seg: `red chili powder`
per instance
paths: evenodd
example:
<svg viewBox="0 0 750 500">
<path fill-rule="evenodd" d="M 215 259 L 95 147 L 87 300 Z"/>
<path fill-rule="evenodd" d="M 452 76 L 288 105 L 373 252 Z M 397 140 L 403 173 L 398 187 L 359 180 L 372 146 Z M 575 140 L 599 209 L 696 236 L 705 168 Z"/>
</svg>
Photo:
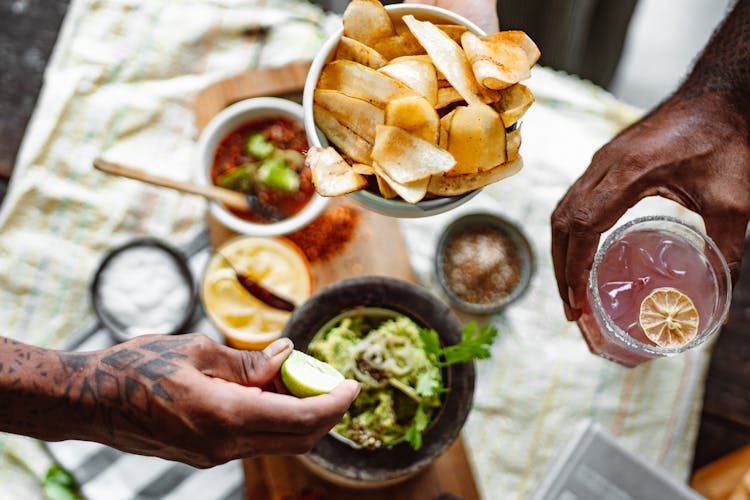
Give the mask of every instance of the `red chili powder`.
<svg viewBox="0 0 750 500">
<path fill-rule="evenodd" d="M 310 262 L 323 261 L 328 261 L 343 249 L 352 237 L 359 219 L 359 215 L 356 209 L 345 206 L 338 206 L 325 212 L 306 227 L 287 236 L 293 242 L 301 249 Z"/>
</svg>

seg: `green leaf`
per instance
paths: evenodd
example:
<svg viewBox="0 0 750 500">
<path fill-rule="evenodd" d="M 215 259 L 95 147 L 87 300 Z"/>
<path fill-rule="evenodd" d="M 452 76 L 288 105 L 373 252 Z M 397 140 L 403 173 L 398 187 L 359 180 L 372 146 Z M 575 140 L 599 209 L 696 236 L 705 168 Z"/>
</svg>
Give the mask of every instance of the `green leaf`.
<svg viewBox="0 0 750 500">
<path fill-rule="evenodd" d="M 405 431 L 405 438 L 411 445 L 414 450 L 419 450 L 422 445 L 422 434 L 430 422 L 430 417 L 425 413 L 423 403 L 419 403 L 411 426 Z"/>
<path fill-rule="evenodd" d="M 490 348 L 498 333 L 497 328 L 491 325 L 485 324 L 479 329 L 475 320 L 465 326 L 463 330 L 462 340 L 459 344 L 448 346 L 443 349 L 444 360 L 441 364 L 445 366 L 457 363 L 469 362 L 476 359 L 485 359 L 491 356 Z"/>
<path fill-rule="evenodd" d="M 419 334 L 423 344 L 425 352 L 429 354 L 433 354 L 438 358 L 442 353 L 439 337 L 437 333 L 434 329 L 420 329 Z"/>
<path fill-rule="evenodd" d="M 80 498 L 76 482 L 71 473 L 57 465 L 53 465 L 48 470 L 42 483 L 42 487 L 44 495 L 47 500 L 77 500 Z"/>
<path fill-rule="evenodd" d="M 419 396 L 426 397 L 445 392 L 445 388 L 443 386 L 441 381 L 428 372 L 424 372 L 418 377 L 415 390 Z"/>
</svg>

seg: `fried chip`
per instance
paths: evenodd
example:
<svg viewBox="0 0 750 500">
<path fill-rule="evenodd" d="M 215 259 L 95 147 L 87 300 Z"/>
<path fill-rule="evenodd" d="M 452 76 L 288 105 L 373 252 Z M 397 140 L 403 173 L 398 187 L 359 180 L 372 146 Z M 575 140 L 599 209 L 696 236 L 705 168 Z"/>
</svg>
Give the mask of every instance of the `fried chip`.
<svg viewBox="0 0 750 500">
<path fill-rule="evenodd" d="M 378 69 L 387 64 L 387 60 L 379 53 L 374 49 L 358 41 L 348 37 L 342 36 L 337 48 L 335 59 L 340 60 L 350 60 L 374 69 Z"/>
<path fill-rule="evenodd" d="M 360 42 L 370 47 L 374 47 L 375 42 L 384 38 L 392 36 L 396 34 L 394 27 L 389 14 L 378 0 L 352 0 L 347 7 L 343 15 L 342 21 L 345 36 Z"/>
<path fill-rule="evenodd" d="M 436 175 L 432 177 L 428 186 L 428 193 L 438 196 L 457 196 L 486 186 L 516 174 L 523 168 L 523 161 L 519 158 L 518 160 L 507 162 L 491 169 L 476 173 L 450 177 L 445 175 Z"/>
<path fill-rule="evenodd" d="M 447 173 L 448 176 L 468 174 L 489 169 L 505 162 L 505 128 L 499 115 L 489 106 L 481 103 L 457 107 L 450 123 L 448 135 L 448 150 L 456 161 L 455 167 Z"/>
<path fill-rule="evenodd" d="M 480 89 L 475 77 L 470 63 L 461 47 L 439 28 L 428 21 L 420 21 L 408 14 L 402 18 L 411 31 L 430 56 L 435 66 L 461 95 L 468 104 L 483 103 Z"/>
<path fill-rule="evenodd" d="M 374 162 L 373 168 L 379 181 L 383 181 L 390 189 L 408 203 L 416 203 L 422 200 L 426 194 L 430 179 L 429 177 L 408 183 L 400 183 L 393 180 L 381 166 Z"/>
<path fill-rule="evenodd" d="M 322 71 L 316 88 L 327 90 L 337 90 L 349 96 L 365 100 L 383 109 L 389 101 L 397 98 L 418 94 L 404 84 L 380 72 L 356 62 L 345 60 L 338 60 L 327 64 Z"/>
<path fill-rule="evenodd" d="M 366 179 L 361 175 L 354 172 L 351 167 L 339 154 L 333 147 L 322 148 L 314 147 L 307 152 L 306 160 L 311 169 L 312 181 L 317 192 L 322 196 L 340 196 L 363 188 L 367 183 Z"/>
<path fill-rule="evenodd" d="M 435 105 L 435 109 L 441 109 L 453 103 L 463 101 L 463 98 L 454 87 L 447 87 L 438 89 L 437 96 L 437 101 Z"/>
<path fill-rule="evenodd" d="M 541 54 L 539 49 L 533 41 L 525 32 L 518 30 L 511 30 L 507 31 L 503 31 L 487 35 L 481 37 L 482 41 L 490 45 L 509 45 L 519 47 L 525 51 L 527 56 L 527 60 L 530 67 L 537 63 Z"/>
<path fill-rule="evenodd" d="M 515 84 L 501 91 L 499 100 L 495 104 L 495 108 L 500 114 L 500 116 L 506 128 L 510 127 L 518 121 L 534 102 L 534 98 L 529 88 L 521 84 Z"/>
<path fill-rule="evenodd" d="M 450 126 L 451 122 L 456 110 L 454 109 L 442 117 L 440 120 L 439 141 L 438 144 L 441 148 L 448 150 L 448 146 Z"/>
<path fill-rule="evenodd" d="M 397 127 L 382 125 L 377 127 L 375 144 L 372 151 L 372 157 L 387 174 L 390 178 L 399 183 L 406 184 L 440 173 L 448 171 L 455 165 L 456 161 L 450 153 L 430 142 L 424 140 Z"/>
<path fill-rule="evenodd" d="M 385 123 L 383 110 L 365 100 L 349 96 L 341 92 L 334 90 L 317 89 L 314 94 L 314 103 L 334 116 L 338 122 L 372 145 L 375 139 L 375 129 L 377 125 L 381 125 Z"/>
<path fill-rule="evenodd" d="M 522 32 L 502 32 L 494 35 L 510 34 L 506 36 L 495 36 L 491 39 L 487 37 L 481 38 L 468 31 L 462 35 L 461 43 L 470 63 L 474 75 L 479 84 L 485 88 L 497 90 L 506 88 L 530 77 L 530 71 L 536 60 L 531 61 L 535 54 L 530 47 L 521 46 L 516 43 L 518 38 L 517 33 L 523 33 L 524 37 L 533 45 L 530 39 Z"/>
<path fill-rule="evenodd" d="M 521 137 L 520 128 L 518 128 L 511 132 L 507 133 L 506 138 L 506 157 L 508 162 L 518 160 L 520 156 Z"/>
<path fill-rule="evenodd" d="M 414 59 L 406 60 L 403 58 L 397 58 L 401 61 L 396 62 L 392 62 L 379 69 L 379 71 L 401 82 L 414 91 L 425 98 L 432 107 L 436 104 L 438 95 L 437 78 L 434 65 L 428 61 Z"/>
<path fill-rule="evenodd" d="M 332 143 L 346 156 L 357 162 L 366 163 L 370 162 L 372 148 L 371 144 L 340 123 L 330 112 L 320 106 L 314 105 L 314 119 L 316 124 L 329 140 Z"/>
<path fill-rule="evenodd" d="M 374 175 L 374 170 L 370 164 L 358 163 L 352 163 L 352 170 L 357 173 L 363 175 Z"/>
<path fill-rule="evenodd" d="M 467 27 L 459 25 L 447 24 L 437 24 L 436 26 L 444 32 L 455 42 L 460 45 L 461 36 L 464 32 L 469 31 Z"/>
<path fill-rule="evenodd" d="M 392 199 L 398 196 L 396 192 L 384 178 L 376 174 L 375 173 L 375 177 L 377 182 L 378 188 L 380 192 L 382 197 L 386 199 Z"/>
<path fill-rule="evenodd" d="M 424 97 L 418 96 L 411 96 L 393 100 L 386 106 L 385 113 L 385 125 L 395 126 L 418 137 L 434 144 L 437 144 L 440 124 L 439 117 L 436 111 Z"/>
</svg>

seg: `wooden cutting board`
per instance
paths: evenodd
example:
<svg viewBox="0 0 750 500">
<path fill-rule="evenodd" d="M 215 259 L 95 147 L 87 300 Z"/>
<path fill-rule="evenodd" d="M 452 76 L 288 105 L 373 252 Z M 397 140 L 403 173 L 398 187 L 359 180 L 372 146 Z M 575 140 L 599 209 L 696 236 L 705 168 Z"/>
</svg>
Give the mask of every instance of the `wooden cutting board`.
<svg viewBox="0 0 750 500">
<path fill-rule="evenodd" d="M 392 500 L 434 500 L 442 496 L 447 499 L 478 500 L 479 496 L 469 461 L 460 437 L 449 450 L 421 473 L 405 482 L 383 489 L 353 490 L 335 486 L 314 475 L 295 457 L 268 456 L 243 461 L 246 486 L 246 497 L 250 500 L 323 500 L 342 500 L 354 498 L 361 500 L 379 500 L 385 498 Z M 327 210 L 343 205 L 356 211 L 358 221 L 350 241 L 330 260 L 311 263 L 315 289 L 343 279 L 360 275 L 383 275 L 411 281 L 415 279 L 397 219 L 386 217 L 363 209 L 347 198 L 339 198 L 332 201 Z M 308 63 L 297 63 L 278 68 L 249 71 L 205 89 L 196 98 L 196 118 L 200 130 L 223 108 L 242 99 L 263 96 L 285 96 L 298 99 L 309 67 Z M 209 216 L 209 228 L 213 247 L 236 235 Z"/>
</svg>

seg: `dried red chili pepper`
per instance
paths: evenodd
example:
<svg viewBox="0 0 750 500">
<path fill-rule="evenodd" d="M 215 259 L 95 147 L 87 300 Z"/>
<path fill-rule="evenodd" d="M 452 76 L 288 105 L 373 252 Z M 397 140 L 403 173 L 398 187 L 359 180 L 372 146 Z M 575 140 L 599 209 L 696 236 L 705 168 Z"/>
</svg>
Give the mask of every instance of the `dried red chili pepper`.
<svg viewBox="0 0 750 500">
<path fill-rule="evenodd" d="M 238 271 L 232 264 L 230 260 L 225 255 L 218 253 L 227 262 L 232 269 L 239 283 L 246 291 L 259 300 L 269 306 L 277 309 L 292 312 L 296 307 L 294 303 L 277 295 L 247 275 Z"/>
</svg>

